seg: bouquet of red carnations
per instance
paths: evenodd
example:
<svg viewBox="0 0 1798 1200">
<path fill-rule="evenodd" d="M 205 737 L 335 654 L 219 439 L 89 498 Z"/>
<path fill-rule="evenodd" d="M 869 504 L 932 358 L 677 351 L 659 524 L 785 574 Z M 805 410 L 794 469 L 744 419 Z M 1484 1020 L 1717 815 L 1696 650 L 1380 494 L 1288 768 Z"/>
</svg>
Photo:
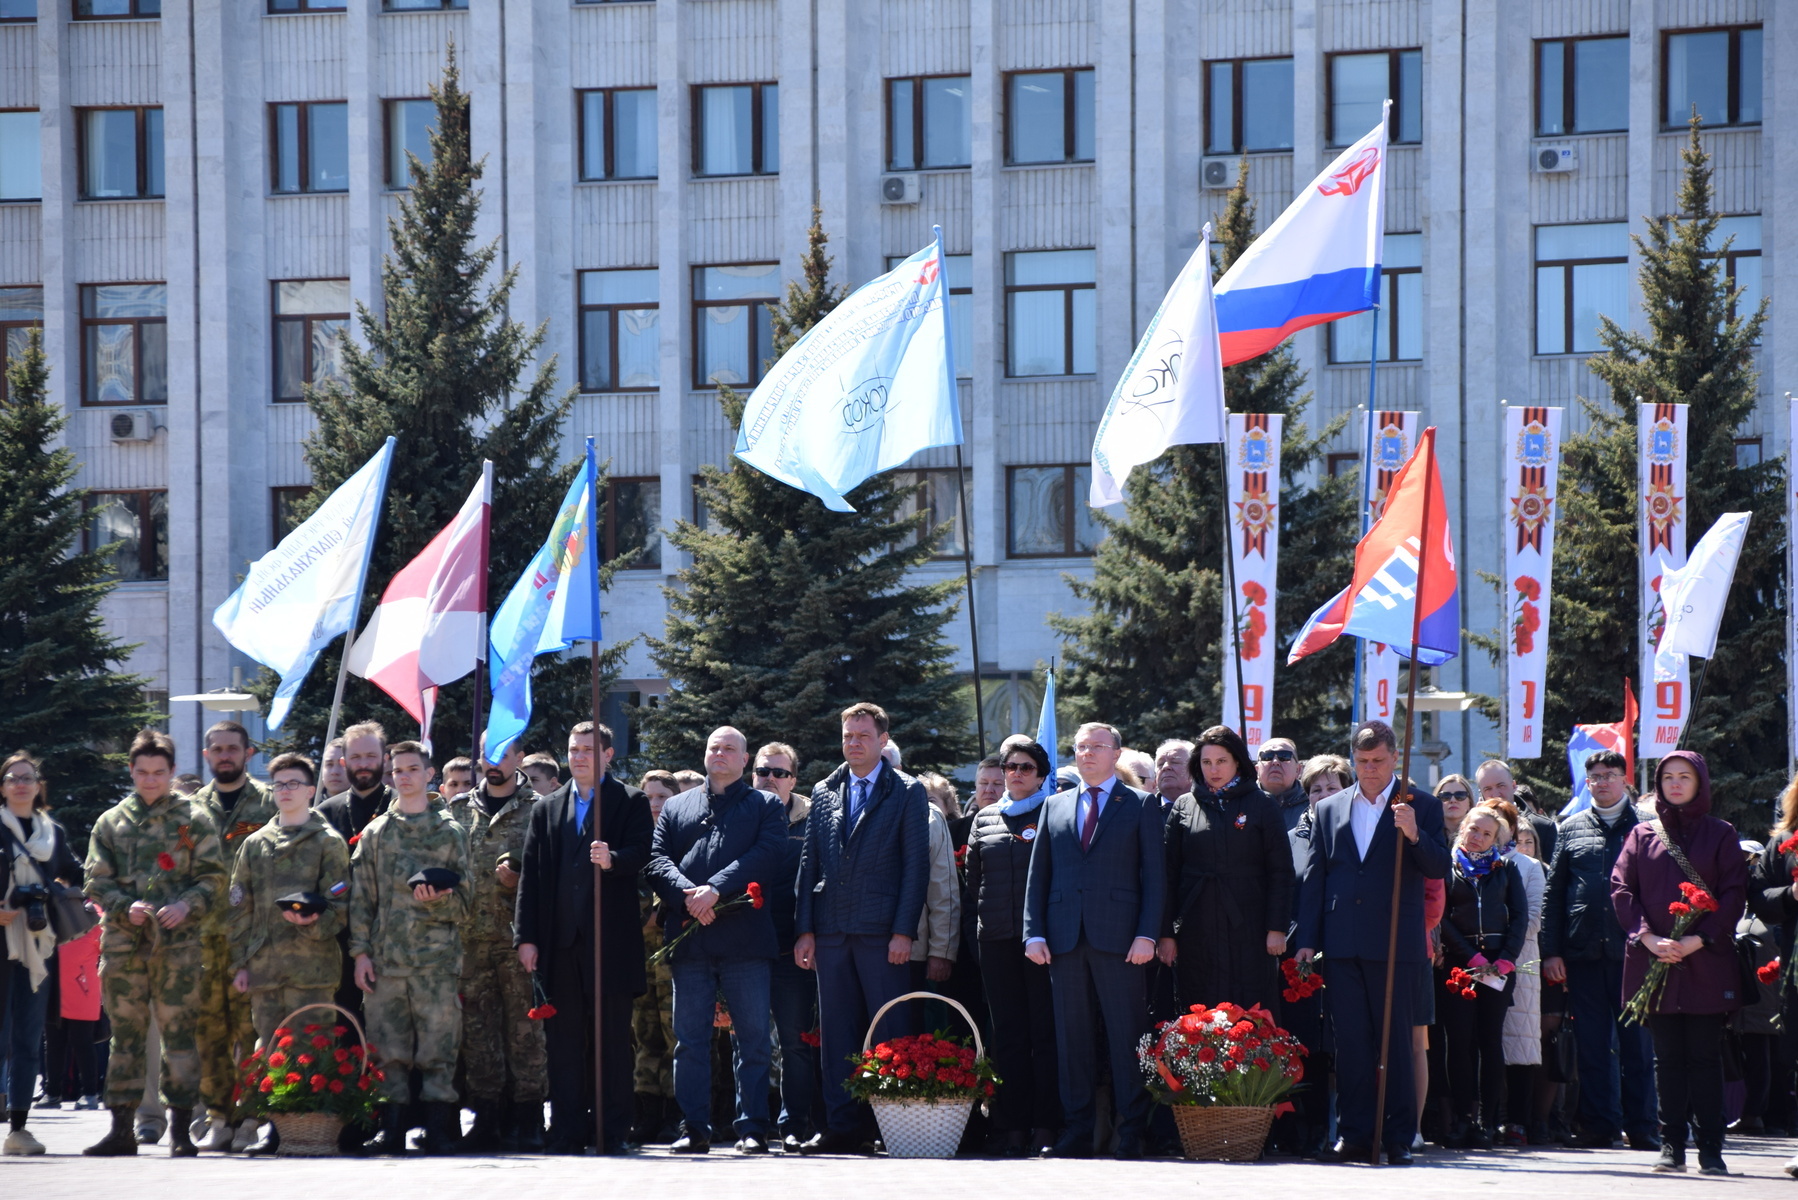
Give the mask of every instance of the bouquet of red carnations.
<svg viewBox="0 0 1798 1200">
<path fill-rule="evenodd" d="M 1324 980 L 1316 968 L 1314 960 L 1302 962 L 1295 957 L 1281 961 L 1280 968 L 1285 982 L 1281 997 L 1288 1003 L 1295 1003 L 1308 998 L 1324 987 Z"/>
<path fill-rule="evenodd" d="M 745 892 L 731 897 L 715 905 L 713 911 L 715 917 L 746 905 L 755 909 L 761 909 L 765 902 L 760 883 L 751 881 Z M 659 965 L 668 960 L 679 945 L 701 925 L 695 918 L 685 925 L 682 930 L 651 955 L 648 961 L 651 966 Z"/>
<path fill-rule="evenodd" d="M 1710 893 L 1690 882 L 1680 882 L 1679 887 L 1685 899 L 1669 904 L 1669 913 L 1675 918 L 1670 940 L 1678 941 L 1706 914 L 1718 910 L 1717 902 Z M 1657 957 L 1650 965 L 1643 983 L 1624 1008 L 1624 1020 L 1642 1024 L 1651 1012 L 1665 983 L 1671 964 Z"/>
<path fill-rule="evenodd" d="M 275 1114 L 324 1113 L 348 1123 L 372 1124 L 372 1109 L 377 1102 L 374 1085 L 385 1080 L 385 1073 L 373 1064 L 374 1047 L 359 1045 L 343 1046 L 336 1043 L 348 1030 L 342 1025 L 307 1024 L 297 1031 L 285 1026 L 273 1030 L 272 1045 L 256 1051 L 242 1062 L 241 1104 L 251 1117 L 264 1120 Z"/>
<path fill-rule="evenodd" d="M 977 1058 L 973 1047 L 939 1032 L 899 1038 L 877 1044 L 872 1050 L 851 1057 L 852 1073 L 843 1088 L 858 1101 L 883 1100 L 924 1100 L 934 1102 L 957 1102 L 993 1096 L 997 1079 L 988 1058 Z"/>
<path fill-rule="evenodd" d="M 1194 1004 L 1187 1013 L 1159 1025 L 1138 1044 L 1138 1056 L 1152 1096 L 1167 1105 L 1264 1107 L 1278 1104 L 1302 1080 L 1305 1048 L 1292 1034 L 1276 1025 L 1269 1013 L 1258 1005 L 1248 1009 L 1226 1002 L 1214 1008 Z"/>
</svg>

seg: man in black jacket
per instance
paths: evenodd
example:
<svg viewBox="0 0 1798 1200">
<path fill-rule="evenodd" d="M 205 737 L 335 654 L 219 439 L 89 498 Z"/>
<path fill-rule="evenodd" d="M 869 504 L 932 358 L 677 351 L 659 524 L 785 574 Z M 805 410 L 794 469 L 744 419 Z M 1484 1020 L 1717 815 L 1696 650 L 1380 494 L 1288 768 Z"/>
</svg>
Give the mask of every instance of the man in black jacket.
<svg viewBox="0 0 1798 1200">
<path fill-rule="evenodd" d="M 546 1022 L 552 1125 L 548 1147 L 552 1153 L 579 1153 L 595 1136 L 594 1034 L 595 988 L 594 866 L 601 878 L 604 989 L 597 998 L 605 1076 L 598 1102 L 603 1110 L 602 1154 L 624 1153 L 631 1120 L 633 1063 L 630 1038 L 632 1000 L 648 986 L 636 882 L 650 855 L 653 826 L 646 796 L 605 774 L 613 755 L 611 730 L 585 721 L 572 729 L 567 743 L 571 781 L 534 803 L 526 835 L 518 888 L 514 938 L 522 965 L 544 981 L 557 1013 Z"/>
<path fill-rule="evenodd" d="M 1557 849 L 1549 868 L 1540 938 L 1543 981 L 1550 986 L 1564 983 L 1578 1052 L 1580 1133 L 1574 1144 L 1590 1148 L 1609 1148 L 1622 1131 L 1633 1149 L 1658 1150 L 1653 1071 L 1646 1033 L 1642 1027 L 1622 1021 L 1622 968 L 1627 940 L 1615 917 L 1611 897 L 1611 871 L 1637 818 L 1628 790 L 1628 765 L 1622 754 L 1609 750 L 1594 752 L 1585 762 L 1592 807 L 1567 818 L 1560 828 Z"/>
<path fill-rule="evenodd" d="M 770 986 L 772 1012 L 781 1062 L 779 1130 L 786 1150 L 793 1153 L 815 1134 L 822 1110 L 818 1048 L 806 1040 L 817 1027 L 818 985 L 813 973 L 801 969 L 793 959 L 797 900 L 796 889 L 809 819 L 810 800 L 796 791 L 798 752 L 786 743 L 770 742 L 756 751 L 754 773 L 757 789 L 774 795 L 783 807 L 784 836 L 778 862 L 764 888 L 777 940 L 777 952 L 772 966 Z"/>
<path fill-rule="evenodd" d="M 350 726 L 344 732 L 342 743 L 344 768 L 350 781 L 348 789 L 318 802 L 314 809 L 354 848 L 361 832 L 374 817 L 387 810 L 396 797 L 393 788 L 383 783 L 387 763 L 385 730 L 379 723 L 369 721 Z M 362 1010 L 362 992 L 354 983 L 352 959 L 348 952 L 349 931 L 347 923 L 337 936 L 344 961 L 335 998 L 337 1004 L 359 1015 Z"/>
</svg>

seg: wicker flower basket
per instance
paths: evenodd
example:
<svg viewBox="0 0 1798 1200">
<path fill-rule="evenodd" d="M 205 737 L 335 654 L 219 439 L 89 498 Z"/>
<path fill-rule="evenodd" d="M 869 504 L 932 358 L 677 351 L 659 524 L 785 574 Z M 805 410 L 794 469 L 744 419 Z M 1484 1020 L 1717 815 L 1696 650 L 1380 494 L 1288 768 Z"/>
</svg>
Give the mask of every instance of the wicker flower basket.
<svg viewBox="0 0 1798 1200">
<path fill-rule="evenodd" d="M 269 1113 L 268 1118 L 274 1125 L 281 1139 L 276 1154 L 281 1157 L 327 1157 L 341 1154 L 340 1139 L 344 1125 L 343 1119 L 331 1114 L 319 1112 Z M 359 1043 L 365 1046 L 367 1042 L 363 1027 L 353 1012 L 332 1003 L 301 1006 L 278 1023 L 276 1028 L 289 1027 L 300 1014 L 316 1008 L 329 1009 L 341 1015 L 354 1029 Z M 368 1056 L 363 1054 L 362 1072 L 365 1076 L 373 1068 Z"/>
<path fill-rule="evenodd" d="M 896 1158 L 953 1158 L 957 1152 L 968 1122 L 974 1102 L 971 1098 L 959 1101 L 904 1100 L 873 1098 L 871 1102 L 887 1154 Z M 956 1010 L 973 1031 L 977 1058 L 984 1057 L 984 1047 L 977 1025 L 966 1009 L 954 999 L 925 991 L 918 991 L 896 997 L 881 1007 L 870 1022 L 863 1049 L 864 1055 L 872 1049 L 874 1031 L 888 1010 L 899 1003 L 915 999 L 940 999 Z"/>
<path fill-rule="evenodd" d="M 1254 1161 L 1260 1157 L 1274 1118 L 1273 1107 L 1173 1105 L 1172 1112 L 1181 1140 L 1183 1155 L 1187 1160 L 1241 1162 Z"/>
</svg>

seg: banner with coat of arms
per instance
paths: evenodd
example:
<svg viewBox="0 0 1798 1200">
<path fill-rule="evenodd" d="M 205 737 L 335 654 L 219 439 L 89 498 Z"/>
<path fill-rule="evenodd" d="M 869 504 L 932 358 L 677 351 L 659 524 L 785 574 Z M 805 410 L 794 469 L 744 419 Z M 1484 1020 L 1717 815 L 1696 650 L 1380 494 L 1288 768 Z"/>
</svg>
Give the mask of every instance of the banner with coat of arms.
<svg viewBox="0 0 1798 1200">
<path fill-rule="evenodd" d="M 1656 760 L 1677 747 L 1690 699 L 1688 664 L 1685 654 L 1656 654 L 1666 617 L 1659 592 L 1663 570 L 1685 566 L 1687 555 L 1687 506 L 1686 502 L 1687 406 L 1682 404 L 1642 404 L 1638 406 L 1639 476 L 1640 617 L 1638 631 L 1640 671 L 1641 721 L 1638 756 Z"/>
<path fill-rule="evenodd" d="M 1240 731 L 1253 755 L 1272 735 L 1275 649 L 1274 622 L 1278 552 L 1278 503 L 1283 417 L 1279 415 L 1230 413 L 1226 419 L 1226 506 L 1235 596 L 1226 598 L 1224 613 L 1225 648 L 1234 629 L 1239 653 L 1224 655 L 1223 724 Z M 1237 670 L 1240 657 L 1241 679 L 1239 712 Z"/>
<path fill-rule="evenodd" d="M 1363 473 L 1365 517 L 1362 526 L 1364 532 L 1382 514 L 1391 481 L 1413 452 L 1420 423 L 1421 412 L 1379 410 L 1370 414 L 1371 428 L 1364 429 L 1365 443 L 1370 449 L 1370 462 Z M 1362 720 L 1375 719 L 1391 724 L 1395 719 L 1400 657 L 1392 648 L 1381 643 L 1363 642 L 1364 659 Z"/>
<path fill-rule="evenodd" d="M 1504 592 L 1506 599 L 1506 756 L 1515 760 L 1541 757 L 1548 649 L 1558 465 L 1563 409 L 1514 405 L 1507 409 L 1504 446 L 1508 461 L 1505 476 Z"/>
</svg>

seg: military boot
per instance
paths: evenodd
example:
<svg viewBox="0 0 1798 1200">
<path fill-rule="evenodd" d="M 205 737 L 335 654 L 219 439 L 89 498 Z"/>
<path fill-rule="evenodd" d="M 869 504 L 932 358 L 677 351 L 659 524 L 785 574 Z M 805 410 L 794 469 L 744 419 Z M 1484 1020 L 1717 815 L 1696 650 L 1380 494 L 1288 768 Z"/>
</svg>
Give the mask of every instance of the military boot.
<svg viewBox="0 0 1798 1200">
<path fill-rule="evenodd" d="M 532 1101 L 513 1104 L 512 1109 L 514 1149 L 517 1153 L 542 1154 L 545 1148 L 545 1136 L 543 1120 L 543 1103 L 540 1098 Z"/>
<path fill-rule="evenodd" d="M 190 1128 L 192 1109 L 170 1107 L 169 1116 L 170 1157 L 196 1157 L 199 1152 L 192 1140 Z"/>
<path fill-rule="evenodd" d="M 500 1133 L 503 1104 L 497 1100 L 488 1100 L 469 1104 L 475 1116 L 471 1128 L 462 1136 L 457 1152 L 462 1154 L 485 1155 L 493 1154 L 502 1148 Z"/>
<path fill-rule="evenodd" d="M 112 1127 L 108 1135 L 99 1142 L 85 1149 L 82 1154 L 89 1156 L 136 1156 L 138 1144 L 133 1128 L 134 1116 L 134 1105 L 111 1107 Z"/>
<path fill-rule="evenodd" d="M 389 1102 L 381 1112 L 379 1127 L 375 1135 L 364 1143 L 364 1152 L 368 1154 L 402 1156 L 406 1153 L 406 1128 L 405 1117 L 407 1105 Z"/>
<path fill-rule="evenodd" d="M 433 1156 L 456 1154 L 460 1140 L 459 1119 L 459 1106 L 453 1103 L 433 1102 L 426 1105 L 424 1153 Z"/>
</svg>

